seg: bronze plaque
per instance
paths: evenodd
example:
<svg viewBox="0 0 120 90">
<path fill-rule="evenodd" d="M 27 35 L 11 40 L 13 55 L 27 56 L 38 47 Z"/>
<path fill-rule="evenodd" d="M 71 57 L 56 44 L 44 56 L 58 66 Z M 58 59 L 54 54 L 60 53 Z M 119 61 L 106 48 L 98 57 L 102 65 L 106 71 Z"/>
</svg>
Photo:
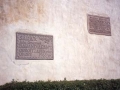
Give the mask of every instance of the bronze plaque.
<svg viewBox="0 0 120 90">
<path fill-rule="evenodd" d="M 88 29 L 89 33 L 93 34 L 104 35 L 111 36 L 111 32 L 110 19 L 109 17 L 105 17 L 93 15 L 87 15 L 87 18 L 88 22 L 87 20 L 88 24 Z"/>
<path fill-rule="evenodd" d="M 35 34 L 19 33 L 17 31 L 16 36 L 16 59 L 25 60 L 53 60 L 53 36 L 49 35 L 41 35 Z"/>
</svg>

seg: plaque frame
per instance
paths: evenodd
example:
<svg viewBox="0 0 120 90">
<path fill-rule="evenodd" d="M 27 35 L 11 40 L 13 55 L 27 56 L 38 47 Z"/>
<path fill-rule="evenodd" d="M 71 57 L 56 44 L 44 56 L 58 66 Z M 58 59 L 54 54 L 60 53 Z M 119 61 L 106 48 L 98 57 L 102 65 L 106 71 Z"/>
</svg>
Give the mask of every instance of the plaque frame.
<svg viewBox="0 0 120 90">
<path fill-rule="evenodd" d="M 16 44 L 15 57 L 16 60 L 54 60 L 54 44 L 52 43 L 54 43 L 53 39 L 53 35 L 47 35 L 41 34 L 27 33 L 20 32 L 16 32 Z M 26 58 L 22 57 L 19 57 L 19 59 L 17 55 L 18 53 L 17 49 L 18 50 L 17 44 L 18 44 L 17 38 L 18 40 L 17 36 L 18 34 L 27 35 L 32 35 L 38 37 L 36 36 L 40 36 L 51 37 L 52 38 L 51 43 L 51 50 L 52 54 L 51 52 L 51 58 L 31 58 L 33 57 L 29 58 L 28 56 L 28 58 L 24 57 Z"/>
<path fill-rule="evenodd" d="M 111 36 L 111 23 L 110 23 L 110 17 L 99 16 L 99 15 L 90 15 L 90 14 L 87 14 L 87 29 L 88 29 L 88 31 L 90 34 L 96 34 L 96 35 L 105 35 L 105 36 Z M 90 18 L 93 18 L 94 19 L 94 18 L 97 19 L 98 18 L 98 21 L 96 20 L 97 24 L 99 24 L 99 25 L 97 25 L 97 28 L 100 28 L 101 26 L 99 22 L 100 20 L 102 21 L 101 18 L 103 19 L 103 21 L 105 21 L 105 23 L 104 25 L 106 28 L 103 28 L 103 30 L 100 31 L 100 30 L 95 29 L 94 26 L 92 26 L 93 28 L 92 29 L 90 28 L 92 23 L 90 20 Z M 106 28 L 108 29 L 106 30 Z M 95 21 L 95 20 L 92 20 Z M 106 19 L 106 20 L 105 19 Z M 100 25 L 100 26 L 99 25 Z M 99 26 L 99 27 L 98 26 Z M 108 27 L 107 27 L 108 26 Z"/>
</svg>

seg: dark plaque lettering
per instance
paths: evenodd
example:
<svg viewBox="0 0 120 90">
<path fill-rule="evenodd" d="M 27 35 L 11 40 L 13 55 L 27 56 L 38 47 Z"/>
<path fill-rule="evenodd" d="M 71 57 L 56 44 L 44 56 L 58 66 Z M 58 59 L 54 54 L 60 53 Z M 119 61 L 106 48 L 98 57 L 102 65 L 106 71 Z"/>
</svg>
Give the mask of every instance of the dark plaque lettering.
<svg viewBox="0 0 120 90">
<path fill-rule="evenodd" d="M 105 17 L 93 15 L 89 15 L 87 16 L 88 24 L 88 29 L 89 33 L 93 34 L 104 35 L 111 36 L 111 31 L 110 22 L 110 18 L 109 17 Z"/>
<path fill-rule="evenodd" d="M 53 60 L 53 36 L 47 35 L 30 34 L 22 33 L 18 33 L 17 31 L 16 36 L 16 59 L 27 60 Z"/>
</svg>

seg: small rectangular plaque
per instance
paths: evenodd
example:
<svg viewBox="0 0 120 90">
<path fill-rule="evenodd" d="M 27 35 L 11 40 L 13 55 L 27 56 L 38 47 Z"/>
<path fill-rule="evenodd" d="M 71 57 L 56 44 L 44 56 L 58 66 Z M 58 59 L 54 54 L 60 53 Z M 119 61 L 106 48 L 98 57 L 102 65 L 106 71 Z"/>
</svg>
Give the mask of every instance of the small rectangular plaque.
<svg viewBox="0 0 120 90">
<path fill-rule="evenodd" d="M 16 36 L 16 59 L 27 60 L 53 60 L 53 36 L 49 35 L 41 35 L 35 34 L 19 33 L 17 31 Z"/>
<path fill-rule="evenodd" d="M 109 17 L 105 17 L 93 15 L 87 15 L 87 18 L 88 22 L 87 20 L 88 24 L 88 29 L 89 33 L 93 34 L 104 35 L 111 36 L 111 31 L 110 22 L 110 18 Z"/>
</svg>

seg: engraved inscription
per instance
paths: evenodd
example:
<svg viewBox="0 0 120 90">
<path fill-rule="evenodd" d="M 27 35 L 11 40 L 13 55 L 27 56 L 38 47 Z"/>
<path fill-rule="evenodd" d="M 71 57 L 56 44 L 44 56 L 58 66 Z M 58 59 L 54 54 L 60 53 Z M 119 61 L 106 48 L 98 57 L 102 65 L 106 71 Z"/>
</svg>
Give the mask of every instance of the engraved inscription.
<svg viewBox="0 0 120 90">
<path fill-rule="evenodd" d="M 47 35 L 38 35 L 34 34 L 18 33 L 17 31 L 16 36 L 16 59 L 20 59 L 31 60 L 53 60 L 53 36 Z"/>
<path fill-rule="evenodd" d="M 110 22 L 110 18 L 109 17 L 105 17 L 93 15 L 88 15 L 87 17 L 88 23 L 88 27 L 89 33 L 93 34 L 106 35 L 111 36 L 111 31 Z"/>
</svg>

